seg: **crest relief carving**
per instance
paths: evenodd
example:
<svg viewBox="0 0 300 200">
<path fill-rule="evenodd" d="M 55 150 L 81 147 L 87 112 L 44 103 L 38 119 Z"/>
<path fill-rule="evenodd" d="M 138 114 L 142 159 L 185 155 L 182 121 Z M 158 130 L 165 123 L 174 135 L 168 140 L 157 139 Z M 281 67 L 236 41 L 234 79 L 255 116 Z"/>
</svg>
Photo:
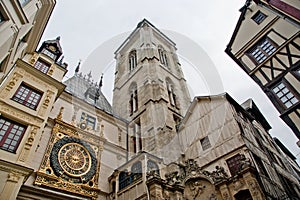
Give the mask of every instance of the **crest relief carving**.
<svg viewBox="0 0 300 200">
<path fill-rule="evenodd" d="M 103 147 L 104 139 L 94 135 L 86 133 L 85 131 L 63 121 L 62 122 L 63 109 L 61 109 L 55 121 L 47 148 L 44 156 L 34 184 L 36 185 L 53 188 L 59 190 L 67 191 L 76 194 L 94 199 L 98 197 L 99 190 L 98 185 L 101 155 L 101 150 Z"/>
</svg>

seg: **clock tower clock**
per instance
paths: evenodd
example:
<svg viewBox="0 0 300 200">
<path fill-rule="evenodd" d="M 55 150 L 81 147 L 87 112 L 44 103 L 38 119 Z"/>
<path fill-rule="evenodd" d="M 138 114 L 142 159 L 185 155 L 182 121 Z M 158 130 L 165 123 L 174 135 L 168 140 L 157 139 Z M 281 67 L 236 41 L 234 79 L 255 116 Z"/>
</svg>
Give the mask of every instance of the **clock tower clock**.
<svg viewBox="0 0 300 200">
<path fill-rule="evenodd" d="M 102 135 L 99 136 L 91 133 L 74 125 L 69 124 L 61 120 L 61 117 L 57 117 L 54 121 L 55 121 L 50 139 L 41 165 L 36 177 L 35 184 L 37 185 L 54 188 L 58 190 L 63 190 L 78 195 L 92 198 L 93 199 L 97 198 L 99 192 L 98 183 L 100 167 L 101 154 L 105 140 Z"/>
</svg>

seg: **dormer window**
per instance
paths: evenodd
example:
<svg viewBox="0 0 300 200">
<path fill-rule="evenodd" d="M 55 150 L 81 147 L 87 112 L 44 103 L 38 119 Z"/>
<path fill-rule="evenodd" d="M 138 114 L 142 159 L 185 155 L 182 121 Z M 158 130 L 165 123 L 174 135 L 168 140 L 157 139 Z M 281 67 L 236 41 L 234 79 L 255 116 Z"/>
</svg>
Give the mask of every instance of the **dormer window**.
<svg viewBox="0 0 300 200">
<path fill-rule="evenodd" d="M 38 52 L 43 54 L 47 56 L 55 61 L 57 61 L 59 57 L 63 54 L 62 49 L 60 45 L 60 37 L 58 37 L 54 40 L 50 40 L 43 42 L 41 46 L 38 51 Z"/>
<path fill-rule="evenodd" d="M 52 52 L 47 49 L 44 48 L 42 51 L 42 53 L 48 56 L 52 59 L 55 60 L 56 59 L 56 55 Z"/>
<path fill-rule="evenodd" d="M 51 65 L 48 63 L 40 59 L 38 59 L 35 64 L 34 67 L 35 68 L 40 71 L 46 74 L 47 74 L 48 71 Z"/>
<path fill-rule="evenodd" d="M 131 71 L 136 68 L 137 64 L 137 58 L 136 51 L 134 50 L 130 52 L 129 55 L 129 70 Z"/>
</svg>

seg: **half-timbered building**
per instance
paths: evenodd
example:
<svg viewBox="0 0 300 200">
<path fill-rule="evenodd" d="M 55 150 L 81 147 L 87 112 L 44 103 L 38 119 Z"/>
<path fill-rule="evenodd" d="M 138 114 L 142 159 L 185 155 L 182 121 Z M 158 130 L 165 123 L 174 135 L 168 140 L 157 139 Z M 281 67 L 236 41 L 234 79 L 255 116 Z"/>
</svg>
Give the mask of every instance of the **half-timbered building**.
<svg viewBox="0 0 300 200">
<path fill-rule="evenodd" d="M 300 81 L 300 30 L 300 5 L 299 1 L 293 1 L 273 0 L 269 1 L 261 0 L 257 0 L 251 1 L 247 0 L 244 6 L 240 9 L 241 14 L 229 43 L 225 51 L 261 88 L 269 98 L 279 112 L 282 119 L 292 130 L 300 140 Z"/>
</svg>

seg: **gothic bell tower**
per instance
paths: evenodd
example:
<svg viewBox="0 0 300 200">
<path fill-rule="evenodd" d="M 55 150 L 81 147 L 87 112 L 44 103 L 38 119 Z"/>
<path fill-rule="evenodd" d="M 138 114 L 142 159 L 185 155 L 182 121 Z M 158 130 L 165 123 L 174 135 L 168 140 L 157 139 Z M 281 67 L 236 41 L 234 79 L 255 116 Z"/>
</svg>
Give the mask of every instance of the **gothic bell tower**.
<svg viewBox="0 0 300 200">
<path fill-rule="evenodd" d="M 184 115 L 190 103 L 190 96 L 187 87 L 176 52 L 175 43 L 166 36 L 149 22 L 145 19 L 138 24 L 136 28 L 119 48 L 115 51 L 116 65 L 113 99 L 113 107 L 120 116 L 130 121 L 128 147 L 128 151 L 133 155 L 142 150 L 154 153 L 158 153 L 159 149 L 171 140 L 176 133 L 176 125 Z"/>
</svg>

